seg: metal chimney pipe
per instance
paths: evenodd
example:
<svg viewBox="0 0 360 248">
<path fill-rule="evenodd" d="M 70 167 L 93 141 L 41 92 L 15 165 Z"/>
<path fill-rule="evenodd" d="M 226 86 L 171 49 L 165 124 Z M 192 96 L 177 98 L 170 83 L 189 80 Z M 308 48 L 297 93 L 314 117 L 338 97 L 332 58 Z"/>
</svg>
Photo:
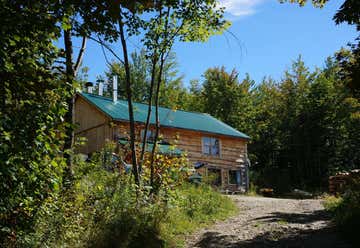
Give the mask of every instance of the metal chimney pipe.
<svg viewBox="0 0 360 248">
<path fill-rule="evenodd" d="M 93 83 L 91 82 L 87 82 L 85 85 L 85 86 L 87 89 L 88 93 L 92 94 L 93 92 Z"/>
<path fill-rule="evenodd" d="M 101 96 L 103 96 L 103 90 L 104 86 L 103 82 L 99 82 L 98 87 L 98 94 Z"/>
<path fill-rule="evenodd" d="M 118 87 L 117 76 L 113 76 L 113 102 L 116 103 L 117 101 L 118 91 Z"/>
</svg>

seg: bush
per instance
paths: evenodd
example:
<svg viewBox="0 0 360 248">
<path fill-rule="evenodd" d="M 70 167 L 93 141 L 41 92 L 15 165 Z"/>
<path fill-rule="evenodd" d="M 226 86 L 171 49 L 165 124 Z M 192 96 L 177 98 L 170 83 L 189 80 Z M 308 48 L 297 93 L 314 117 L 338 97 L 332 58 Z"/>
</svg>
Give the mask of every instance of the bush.
<svg viewBox="0 0 360 248">
<path fill-rule="evenodd" d="M 339 207 L 343 200 L 341 197 L 331 196 L 326 196 L 324 200 L 323 204 L 326 210 L 327 210 L 332 213 L 335 213 L 336 211 Z"/>
<path fill-rule="evenodd" d="M 133 179 L 130 174 L 114 172 L 104 169 L 103 154 L 93 156 L 93 162 L 87 163 L 78 161 L 74 169 L 75 179 L 71 188 L 48 200 L 38 209 L 34 226 L 35 232 L 22 238 L 24 247 L 172 247 L 180 245 L 183 240 L 183 235 L 188 233 L 199 227 L 212 222 L 220 218 L 225 218 L 236 210 L 230 199 L 215 192 L 209 185 L 201 185 L 197 187 L 193 185 L 185 184 L 176 187 L 171 182 L 172 187 L 162 187 L 158 194 L 150 194 L 151 188 L 146 186 L 139 187 L 132 183 Z"/>
<path fill-rule="evenodd" d="M 325 208 L 331 212 L 334 216 L 334 220 L 339 229 L 351 240 L 358 244 L 360 243 L 358 237 L 357 238 L 358 233 L 357 233 L 360 228 L 360 177 L 357 176 L 351 180 L 349 187 L 341 197 L 333 197 L 335 196 L 328 197 L 324 203 Z"/>
<path fill-rule="evenodd" d="M 169 203 L 169 212 L 167 216 L 167 220 L 162 223 L 162 233 L 166 238 L 168 247 L 182 247 L 184 240 L 184 235 L 191 233 L 196 229 L 212 223 L 220 219 L 224 219 L 236 213 L 237 209 L 234 203 L 226 196 L 214 191 L 212 187 L 206 184 L 195 185 L 186 183 L 184 184 L 175 191 L 175 195 Z"/>
<path fill-rule="evenodd" d="M 250 182 L 249 189 L 246 194 L 246 195 L 251 196 L 259 196 L 258 194 L 259 190 L 257 185 L 256 185 L 252 182 Z"/>
<path fill-rule="evenodd" d="M 35 224 L 35 232 L 26 237 L 25 247 L 142 247 L 145 242 L 159 242 L 153 247 L 162 247 L 159 232 L 160 222 L 166 213 L 163 202 L 159 199 L 149 199 L 149 191 L 145 189 L 140 189 L 132 183 L 130 175 L 115 173 L 104 170 L 101 161 L 95 161 L 91 163 L 82 163 L 77 165 L 75 174 L 76 178 L 71 188 L 52 200 L 45 203 L 38 211 Z"/>
</svg>

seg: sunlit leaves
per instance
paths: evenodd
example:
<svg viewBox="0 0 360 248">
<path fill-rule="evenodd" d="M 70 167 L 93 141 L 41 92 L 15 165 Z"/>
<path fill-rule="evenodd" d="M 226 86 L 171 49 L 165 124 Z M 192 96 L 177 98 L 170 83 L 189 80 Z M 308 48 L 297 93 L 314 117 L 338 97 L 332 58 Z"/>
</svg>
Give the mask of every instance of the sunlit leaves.
<svg viewBox="0 0 360 248">
<path fill-rule="evenodd" d="M 307 2 L 311 2 L 315 7 L 323 7 L 325 3 L 329 1 L 330 0 L 278 0 L 282 3 L 288 2 L 293 3 L 297 3 L 301 6 L 304 6 Z"/>
<path fill-rule="evenodd" d="M 40 204 L 58 190 L 61 183 L 62 170 L 64 165 L 61 156 L 64 134 L 64 125 L 62 117 L 66 111 L 66 106 L 62 103 L 67 93 L 61 86 L 61 77 L 51 68 L 58 55 L 58 51 L 53 44 L 53 39 L 59 36 L 58 18 L 55 13 L 54 2 L 50 2 L 46 4 L 36 3 L 28 4 L 21 1 L 0 1 L 0 10 L 3 21 L 0 38 L 1 47 L 0 52 L 1 59 L 0 66 L 1 79 L 0 138 L 0 166 L 1 179 L 0 188 L 0 225 L 2 230 L 10 230 L 10 232 L 0 232 L 0 242 L 5 245 L 7 239 L 21 243 L 21 234 L 30 230 L 34 214 Z M 19 240 L 13 240 L 14 236 Z"/>
</svg>

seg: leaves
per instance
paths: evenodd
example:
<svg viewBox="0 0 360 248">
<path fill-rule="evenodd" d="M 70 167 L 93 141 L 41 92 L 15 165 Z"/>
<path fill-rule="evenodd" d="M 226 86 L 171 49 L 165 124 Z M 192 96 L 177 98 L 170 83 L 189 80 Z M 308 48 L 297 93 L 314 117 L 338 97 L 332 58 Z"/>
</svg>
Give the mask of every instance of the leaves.
<svg viewBox="0 0 360 248">
<path fill-rule="evenodd" d="M 0 1 L 0 13 L 4 20 L 0 40 L 1 45 L 0 52 L 1 59 L 0 70 L 2 77 L 1 89 L 0 128 L 0 155 L 1 159 L 0 166 L 1 179 L 0 190 L 0 225 L 3 230 L 12 230 L 8 232 L 0 232 L 0 242 L 4 244 L 15 241 L 21 244 L 21 234 L 31 230 L 34 214 L 41 203 L 55 192 L 56 187 L 50 188 L 50 181 L 54 180 L 61 183 L 63 165 L 60 151 L 63 144 L 63 137 L 64 125 L 62 118 L 66 111 L 63 100 L 67 93 L 61 86 L 60 79 L 51 66 L 58 57 L 58 51 L 53 44 L 53 39 L 59 36 L 58 22 L 52 3 L 44 4 L 31 4 L 20 1 Z M 17 236 L 19 240 L 12 238 Z"/>
</svg>

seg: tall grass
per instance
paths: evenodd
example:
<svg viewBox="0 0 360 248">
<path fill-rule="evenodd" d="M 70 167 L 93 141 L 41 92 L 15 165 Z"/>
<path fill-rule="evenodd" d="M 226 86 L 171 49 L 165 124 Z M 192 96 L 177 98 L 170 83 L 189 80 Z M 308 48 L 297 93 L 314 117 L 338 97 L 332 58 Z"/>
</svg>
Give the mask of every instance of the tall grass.
<svg viewBox="0 0 360 248">
<path fill-rule="evenodd" d="M 38 211 L 34 225 L 36 231 L 24 238 L 24 247 L 166 247 L 181 247 L 184 243 L 184 235 L 189 234 L 197 228 L 212 223 L 218 219 L 223 219 L 236 212 L 236 207 L 230 199 L 216 192 L 209 185 L 201 185 L 197 186 L 184 183 L 172 190 L 162 191 L 156 196 L 150 194 L 148 187 L 139 187 L 133 184 L 131 176 L 126 174 L 116 173 L 105 170 L 101 162 L 95 160 L 91 163 L 84 163 L 78 162 L 75 173 L 75 180 L 72 187 L 57 197 L 46 202 Z"/>
<path fill-rule="evenodd" d="M 232 200 L 226 196 L 222 195 L 214 190 L 213 188 L 206 184 L 197 185 L 188 184 L 184 184 L 175 191 L 176 196 L 170 201 L 168 213 L 166 221 L 162 222 L 161 229 L 164 236 L 169 247 L 182 247 L 184 243 L 184 237 L 197 229 L 213 223 L 217 220 L 223 220 L 236 213 L 238 210 Z"/>
</svg>

